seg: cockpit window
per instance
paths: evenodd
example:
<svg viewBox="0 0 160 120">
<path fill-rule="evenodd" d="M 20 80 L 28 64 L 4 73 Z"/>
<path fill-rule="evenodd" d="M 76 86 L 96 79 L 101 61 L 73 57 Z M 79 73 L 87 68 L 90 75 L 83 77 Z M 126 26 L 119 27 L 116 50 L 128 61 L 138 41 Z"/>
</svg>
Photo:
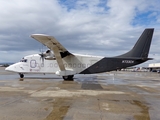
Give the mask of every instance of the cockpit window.
<svg viewBox="0 0 160 120">
<path fill-rule="evenodd" d="M 21 62 L 27 62 L 27 59 L 23 59 L 21 60 L 19 61 Z"/>
</svg>

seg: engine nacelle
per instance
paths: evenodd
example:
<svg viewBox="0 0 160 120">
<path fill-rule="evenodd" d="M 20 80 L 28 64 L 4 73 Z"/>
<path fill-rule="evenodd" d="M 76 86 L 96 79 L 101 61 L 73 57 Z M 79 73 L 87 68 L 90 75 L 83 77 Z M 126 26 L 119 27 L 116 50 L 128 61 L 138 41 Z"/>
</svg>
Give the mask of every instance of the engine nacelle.
<svg viewBox="0 0 160 120">
<path fill-rule="evenodd" d="M 46 54 L 46 55 L 45 59 L 48 60 L 55 60 L 56 59 L 52 51 L 51 50 L 47 50 L 45 54 Z"/>
</svg>

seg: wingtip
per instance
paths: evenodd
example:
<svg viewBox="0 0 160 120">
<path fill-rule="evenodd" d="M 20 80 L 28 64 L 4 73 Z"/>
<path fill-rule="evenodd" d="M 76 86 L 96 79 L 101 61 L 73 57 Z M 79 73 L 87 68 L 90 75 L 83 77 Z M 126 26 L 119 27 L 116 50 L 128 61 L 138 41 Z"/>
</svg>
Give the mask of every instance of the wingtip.
<svg viewBox="0 0 160 120">
<path fill-rule="evenodd" d="M 31 34 L 30 38 L 31 37 L 34 38 L 36 36 L 48 36 L 50 35 L 42 34 Z"/>
</svg>

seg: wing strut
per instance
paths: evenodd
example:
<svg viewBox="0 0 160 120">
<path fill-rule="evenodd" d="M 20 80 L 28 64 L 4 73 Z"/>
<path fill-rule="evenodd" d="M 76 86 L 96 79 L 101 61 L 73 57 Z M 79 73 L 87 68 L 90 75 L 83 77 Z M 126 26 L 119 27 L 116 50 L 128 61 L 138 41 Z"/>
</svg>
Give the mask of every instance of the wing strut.
<svg viewBox="0 0 160 120">
<path fill-rule="evenodd" d="M 56 58 L 58 64 L 61 71 L 64 71 L 65 69 L 65 67 L 63 63 L 62 58 L 58 49 L 57 46 L 54 45 L 54 47 L 52 47 L 52 49 L 54 52 L 54 54 Z"/>
</svg>

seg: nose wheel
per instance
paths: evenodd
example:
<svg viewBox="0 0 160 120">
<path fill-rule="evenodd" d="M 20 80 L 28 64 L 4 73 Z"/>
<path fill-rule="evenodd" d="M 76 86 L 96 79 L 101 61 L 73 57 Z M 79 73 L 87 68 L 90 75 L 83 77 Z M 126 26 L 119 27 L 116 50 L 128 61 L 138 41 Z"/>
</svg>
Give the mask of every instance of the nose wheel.
<svg viewBox="0 0 160 120">
<path fill-rule="evenodd" d="M 24 78 L 24 74 L 20 74 L 22 73 L 18 74 L 20 75 L 20 78 Z"/>
</svg>

